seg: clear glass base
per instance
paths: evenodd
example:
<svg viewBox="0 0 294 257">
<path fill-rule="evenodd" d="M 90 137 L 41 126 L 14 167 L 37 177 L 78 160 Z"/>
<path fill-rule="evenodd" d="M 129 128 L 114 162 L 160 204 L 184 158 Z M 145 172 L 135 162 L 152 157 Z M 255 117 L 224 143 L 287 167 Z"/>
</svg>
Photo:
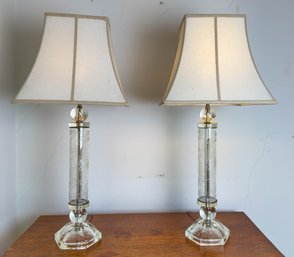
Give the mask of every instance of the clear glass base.
<svg viewBox="0 0 294 257">
<path fill-rule="evenodd" d="M 96 229 L 91 223 L 86 220 L 87 216 L 87 212 L 84 206 L 69 206 L 73 208 L 69 215 L 71 221 L 63 226 L 60 230 L 55 233 L 55 240 L 60 249 L 65 250 L 79 250 L 86 249 L 102 239 L 102 233 Z"/>
<path fill-rule="evenodd" d="M 79 224 L 71 222 L 68 223 L 61 228 L 55 235 L 55 240 L 59 247 L 64 250 L 70 249 L 73 250 L 87 249 L 88 248 L 97 242 L 101 240 L 102 236 L 101 232 L 100 232 L 90 223 L 86 221 Z"/>
<path fill-rule="evenodd" d="M 197 220 L 185 231 L 185 236 L 192 241 L 201 246 L 211 246 L 224 245 L 229 237 L 230 233 L 229 229 L 223 225 L 220 221 L 216 220 L 204 220 L 201 218 Z"/>
<path fill-rule="evenodd" d="M 199 212 L 201 218 L 195 221 L 185 232 L 185 236 L 192 241 L 201 246 L 211 246 L 224 245 L 229 237 L 230 235 L 230 230 L 219 221 L 220 220 L 215 219 L 216 215 L 216 211 L 215 207 L 216 201 L 214 205 L 205 204 L 201 203 L 198 198 L 198 203 L 202 205 Z"/>
</svg>

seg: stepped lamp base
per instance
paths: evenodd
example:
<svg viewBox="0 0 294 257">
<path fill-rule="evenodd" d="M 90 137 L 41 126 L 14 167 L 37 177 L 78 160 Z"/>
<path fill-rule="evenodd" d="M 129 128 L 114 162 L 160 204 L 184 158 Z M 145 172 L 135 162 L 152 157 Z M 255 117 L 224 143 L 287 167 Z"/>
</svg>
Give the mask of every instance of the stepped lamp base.
<svg viewBox="0 0 294 257">
<path fill-rule="evenodd" d="M 224 245 L 229 237 L 230 233 L 229 229 L 224 226 L 221 222 L 215 219 L 216 220 L 204 220 L 200 218 L 194 222 L 185 232 L 185 236 L 192 241 L 197 244 L 201 246 L 213 246 Z"/>
<path fill-rule="evenodd" d="M 96 227 L 86 220 L 87 216 L 87 212 L 86 209 L 89 205 L 89 201 L 85 200 L 80 200 L 78 203 L 82 205 L 76 205 L 77 202 L 73 201 L 69 203 L 70 212 L 69 216 L 71 221 L 63 226 L 60 230 L 55 233 L 55 240 L 60 249 L 65 250 L 81 250 L 86 249 L 102 239 L 102 233 L 96 229 Z"/>
<path fill-rule="evenodd" d="M 74 223 L 70 222 L 64 225 L 55 235 L 55 240 L 60 249 L 65 250 L 81 250 L 89 248 L 91 246 L 97 242 L 101 240 L 102 236 L 100 232 L 90 223 L 86 221 L 79 224 Z"/>
<path fill-rule="evenodd" d="M 192 241 L 197 244 L 201 246 L 221 246 L 225 244 L 230 235 L 230 230 L 219 221 L 220 220 L 215 219 L 216 215 L 216 210 L 215 208 L 217 203 L 216 199 L 211 197 L 209 198 L 203 198 L 198 198 L 198 203 L 201 207 L 199 211 L 200 218 L 195 221 L 185 232 L 185 236 Z"/>
</svg>

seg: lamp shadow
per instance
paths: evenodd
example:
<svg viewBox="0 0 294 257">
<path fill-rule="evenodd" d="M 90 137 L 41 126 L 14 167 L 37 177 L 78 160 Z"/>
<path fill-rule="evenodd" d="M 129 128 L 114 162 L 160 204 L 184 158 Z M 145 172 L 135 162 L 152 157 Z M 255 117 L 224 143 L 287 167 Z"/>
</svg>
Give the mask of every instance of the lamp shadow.
<svg viewBox="0 0 294 257">
<path fill-rule="evenodd" d="M 168 30 L 165 32 L 160 30 L 156 27 L 143 27 L 142 30 L 137 30 L 130 33 L 130 38 L 124 38 L 119 46 L 117 58 L 119 73 L 129 102 L 132 103 L 136 102 L 145 103 L 160 103 L 166 89 L 172 68 L 176 51 L 178 38 L 177 37 L 177 30 L 172 32 Z"/>
</svg>

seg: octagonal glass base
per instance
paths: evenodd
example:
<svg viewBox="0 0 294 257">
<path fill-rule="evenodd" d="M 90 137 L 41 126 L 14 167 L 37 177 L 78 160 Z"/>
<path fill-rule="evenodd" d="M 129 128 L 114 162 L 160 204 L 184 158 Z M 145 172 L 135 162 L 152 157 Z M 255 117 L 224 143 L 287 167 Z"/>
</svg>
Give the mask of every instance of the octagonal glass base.
<svg viewBox="0 0 294 257">
<path fill-rule="evenodd" d="M 185 231 L 185 236 L 192 241 L 201 246 L 211 246 L 224 245 L 229 237 L 230 233 L 230 230 L 226 227 L 219 221 L 217 219 L 211 220 L 205 220 L 201 218 L 197 220 Z"/>
<path fill-rule="evenodd" d="M 91 246 L 97 242 L 101 240 L 102 236 L 101 232 L 96 229 L 92 224 L 86 221 L 79 223 L 70 222 L 64 225 L 60 230 L 56 232 L 55 236 L 55 240 L 60 249 L 67 250 L 80 250 L 89 248 Z"/>
</svg>

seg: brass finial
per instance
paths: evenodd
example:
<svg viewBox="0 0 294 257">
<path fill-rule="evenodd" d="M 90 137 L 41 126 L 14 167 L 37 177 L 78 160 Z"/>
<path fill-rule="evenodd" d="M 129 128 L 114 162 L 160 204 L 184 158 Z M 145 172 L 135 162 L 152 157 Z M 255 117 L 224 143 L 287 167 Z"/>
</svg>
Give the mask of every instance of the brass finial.
<svg viewBox="0 0 294 257">
<path fill-rule="evenodd" d="M 88 113 L 87 110 L 83 109 L 82 105 L 78 105 L 78 106 L 72 109 L 70 113 L 70 115 L 72 118 L 76 123 L 80 123 L 84 122 L 87 118 L 88 117 Z"/>
<path fill-rule="evenodd" d="M 216 116 L 213 110 L 211 109 L 209 104 L 205 104 L 207 105 L 201 110 L 200 115 L 200 119 L 202 123 L 206 124 L 210 124 L 214 123 L 214 120 Z"/>
</svg>

